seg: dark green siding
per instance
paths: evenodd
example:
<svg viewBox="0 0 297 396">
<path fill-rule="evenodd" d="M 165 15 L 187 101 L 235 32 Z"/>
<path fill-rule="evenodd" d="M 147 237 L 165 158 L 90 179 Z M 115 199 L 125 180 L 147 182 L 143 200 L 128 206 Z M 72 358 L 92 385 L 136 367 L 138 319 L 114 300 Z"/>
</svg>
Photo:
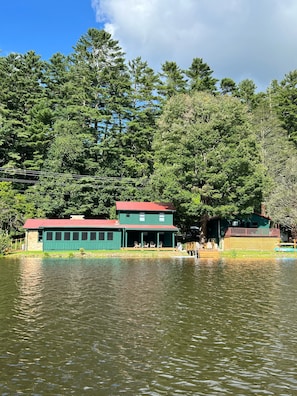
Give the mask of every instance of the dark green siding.
<svg viewBox="0 0 297 396">
<path fill-rule="evenodd" d="M 81 249 L 88 250 L 117 250 L 121 248 L 121 231 L 112 229 L 108 230 L 74 229 L 67 230 L 63 229 L 47 229 L 43 231 L 43 250 L 48 251 L 53 250 L 57 251 L 68 250 L 77 250 Z"/>
<path fill-rule="evenodd" d="M 159 212 L 150 213 L 146 212 L 120 212 L 119 215 L 119 220 L 120 224 L 129 224 L 142 225 L 140 224 L 147 225 L 172 225 L 173 223 L 173 213 Z"/>
</svg>

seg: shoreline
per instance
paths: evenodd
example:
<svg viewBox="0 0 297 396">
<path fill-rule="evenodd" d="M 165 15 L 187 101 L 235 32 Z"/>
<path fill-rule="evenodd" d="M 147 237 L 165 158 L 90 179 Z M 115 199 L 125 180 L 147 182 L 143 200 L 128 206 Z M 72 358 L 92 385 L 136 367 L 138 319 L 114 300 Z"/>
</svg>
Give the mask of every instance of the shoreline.
<svg viewBox="0 0 297 396">
<path fill-rule="evenodd" d="M 36 257 L 43 258 L 106 258 L 110 257 L 127 258 L 163 258 L 178 257 L 182 258 L 195 257 L 188 255 L 186 251 L 172 250 L 163 250 L 165 251 L 157 250 L 130 250 L 119 250 L 85 251 L 52 251 L 48 252 L 38 251 L 27 251 L 29 252 L 21 251 L 13 252 L 0 257 L 8 259 Z M 233 259 L 239 258 L 250 259 L 264 259 L 287 258 L 292 258 L 297 259 L 297 252 L 285 252 L 267 251 L 245 250 L 232 250 L 230 251 L 220 251 L 216 259 L 228 258 Z M 200 259 L 208 258 L 203 255 Z M 208 257 L 211 258 L 215 257 Z"/>
</svg>

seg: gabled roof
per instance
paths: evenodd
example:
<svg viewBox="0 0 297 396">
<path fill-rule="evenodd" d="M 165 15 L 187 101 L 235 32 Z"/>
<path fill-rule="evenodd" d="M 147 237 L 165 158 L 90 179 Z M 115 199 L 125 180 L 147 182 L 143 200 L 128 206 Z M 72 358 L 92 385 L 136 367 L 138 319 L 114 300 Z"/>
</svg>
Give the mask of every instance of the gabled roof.
<svg viewBox="0 0 297 396">
<path fill-rule="evenodd" d="M 24 227 L 26 229 L 53 228 L 122 228 L 117 220 L 92 219 L 29 219 L 25 222 Z"/>
<path fill-rule="evenodd" d="M 149 212 L 171 212 L 175 211 L 175 210 L 174 206 L 170 203 L 154 202 L 146 202 L 126 201 L 120 201 L 116 202 L 116 210 L 119 211 L 127 211 L 134 212 L 132 211 Z"/>
</svg>

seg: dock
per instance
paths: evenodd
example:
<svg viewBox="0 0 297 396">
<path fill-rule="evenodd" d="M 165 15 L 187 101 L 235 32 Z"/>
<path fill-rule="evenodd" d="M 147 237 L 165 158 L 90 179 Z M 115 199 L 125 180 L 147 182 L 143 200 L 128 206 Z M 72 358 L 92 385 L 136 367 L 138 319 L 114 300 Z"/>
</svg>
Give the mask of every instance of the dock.
<svg viewBox="0 0 297 396">
<path fill-rule="evenodd" d="M 220 256 L 220 251 L 217 249 L 213 247 L 207 247 L 207 245 L 203 246 L 200 245 L 195 242 L 187 242 L 185 245 L 185 251 L 186 249 L 188 255 L 193 256 L 199 258 L 219 258 Z"/>
</svg>

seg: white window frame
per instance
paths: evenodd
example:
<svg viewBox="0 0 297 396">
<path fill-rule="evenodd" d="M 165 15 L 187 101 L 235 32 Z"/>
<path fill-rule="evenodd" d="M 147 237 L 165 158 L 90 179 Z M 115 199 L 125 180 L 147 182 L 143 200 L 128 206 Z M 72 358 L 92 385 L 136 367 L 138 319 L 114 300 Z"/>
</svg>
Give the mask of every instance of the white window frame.
<svg viewBox="0 0 297 396">
<path fill-rule="evenodd" d="M 159 222 L 165 222 L 165 213 L 164 212 L 160 212 L 159 215 Z"/>
<path fill-rule="evenodd" d="M 145 212 L 140 212 L 139 215 L 139 220 L 140 222 L 144 222 L 145 220 Z"/>
</svg>

